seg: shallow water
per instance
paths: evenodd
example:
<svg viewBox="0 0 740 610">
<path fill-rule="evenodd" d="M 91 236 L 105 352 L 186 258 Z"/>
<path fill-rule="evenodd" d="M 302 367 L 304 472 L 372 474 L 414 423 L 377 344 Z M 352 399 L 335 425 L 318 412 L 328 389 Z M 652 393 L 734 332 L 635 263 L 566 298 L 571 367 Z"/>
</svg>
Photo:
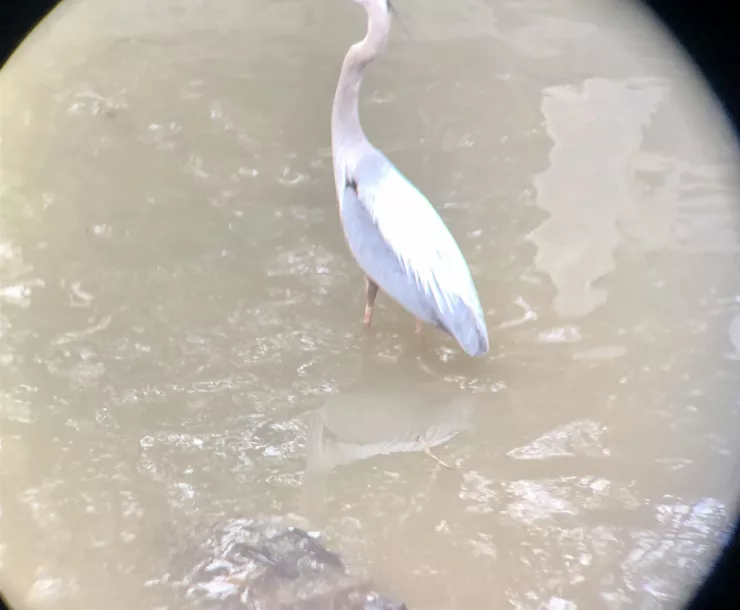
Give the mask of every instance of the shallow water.
<svg viewBox="0 0 740 610">
<path fill-rule="evenodd" d="M 431 200 L 457 238 L 473 272 L 488 323 L 492 350 L 486 359 L 469 359 L 445 336 L 431 329 L 418 341 L 412 318 L 380 295 L 372 332 L 362 329 L 363 280 L 343 241 L 334 200 L 328 113 L 343 52 L 364 33 L 363 10 L 346 0 L 211 2 L 70 0 L 44 23 L 0 74 L 2 156 L 0 274 L 0 585 L 32 608 L 185 608 L 183 589 L 171 585 L 172 561 L 201 561 L 191 541 L 214 525 L 242 518 L 264 519 L 320 531 L 326 544 L 412 609 L 671 608 L 705 568 L 735 507 L 740 410 L 740 254 L 738 153 L 718 108 L 685 60 L 644 14 L 597 1 L 397 3 L 407 33 L 395 26 L 387 53 L 372 66 L 363 89 L 362 115 L 367 134 Z"/>
</svg>

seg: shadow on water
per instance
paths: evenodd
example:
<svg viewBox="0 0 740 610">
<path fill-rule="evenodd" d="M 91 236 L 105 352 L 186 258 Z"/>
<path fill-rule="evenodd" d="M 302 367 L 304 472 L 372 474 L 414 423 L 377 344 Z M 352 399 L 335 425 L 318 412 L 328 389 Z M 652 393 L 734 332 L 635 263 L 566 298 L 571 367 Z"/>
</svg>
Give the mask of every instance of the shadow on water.
<svg viewBox="0 0 740 610">
<path fill-rule="evenodd" d="M 372 363 L 368 357 L 368 365 L 358 379 L 348 388 L 330 396 L 323 406 L 310 415 L 306 443 L 306 464 L 303 483 L 303 504 L 308 515 L 320 521 L 320 508 L 326 499 L 328 478 L 333 471 L 337 471 L 336 484 L 340 485 L 343 478 L 352 476 L 350 464 L 396 453 L 421 453 L 428 462 L 430 468 L 435 468 L 435 460 L 429 452 L 434 447 L 440 446 L 471 427 L 475 409 L 481 402 L 480 396 L 440 381 L 432 381 L 432 376 L 419 366 L 417 382 L 410 386 L 408 374 L 398 374 L 398 365 Z"/>
</svg>

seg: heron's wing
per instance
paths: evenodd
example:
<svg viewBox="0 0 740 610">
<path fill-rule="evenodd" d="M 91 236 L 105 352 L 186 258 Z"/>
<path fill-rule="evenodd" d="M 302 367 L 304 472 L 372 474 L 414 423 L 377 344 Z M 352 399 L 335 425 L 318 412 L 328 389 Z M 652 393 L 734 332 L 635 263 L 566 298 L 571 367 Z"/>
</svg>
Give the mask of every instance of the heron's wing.
<svg viewBox="0 0 740 610">
<path fill-rule="evenodd" d="M 466 344 L 475 353 L 485 352 L 488 348 L 487 331 L 477 293 L 466 262 L 456 242 L 437 213 L 425 197 L 408 181 L 382 153 L 375 151 L 359 161 L 349 175 L 343 199 L 347 203 L 356 201 L 372 223 L 377 244 L 385 248 L 384 265 L 389 267 L 388 257 L 392 257 L 397 268 L 416 291 L 417 306 L 431 307 L 437 323 L 456 337 L 467 350 Z M 383 284 L 381 279 L 369 274 L 381 287 L 413 312 L 419 314 Z M 378 267 L 369 260 L 368 266 Z M 366 236 L 371 230 L 365 229 Z"/>
</svg>

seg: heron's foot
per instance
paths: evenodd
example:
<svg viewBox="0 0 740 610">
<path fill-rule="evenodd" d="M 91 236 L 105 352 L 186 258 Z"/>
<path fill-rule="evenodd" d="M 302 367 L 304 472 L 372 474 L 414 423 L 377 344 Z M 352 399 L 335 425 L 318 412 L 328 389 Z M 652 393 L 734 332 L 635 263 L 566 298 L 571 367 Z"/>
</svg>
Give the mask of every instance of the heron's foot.
<svg viewBox="0 0 740 610">
<path fill-rule="evenodd" d="M 416 320 L 416 324 L 415 331 L 417 335 L 422 335 L 423 333 L 423 322 L 417 318 Z"/>
</svg>

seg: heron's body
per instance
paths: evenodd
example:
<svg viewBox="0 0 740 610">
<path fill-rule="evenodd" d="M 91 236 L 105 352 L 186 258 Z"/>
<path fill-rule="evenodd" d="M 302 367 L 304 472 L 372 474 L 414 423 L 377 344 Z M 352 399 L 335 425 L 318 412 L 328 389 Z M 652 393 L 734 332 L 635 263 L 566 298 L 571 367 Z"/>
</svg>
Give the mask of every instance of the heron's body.
<svg viewBox="0 0 740 610">
<path fill-rule="evenodd" d="M 368 13 L 368 32 L 364 40 L 351 47 L 344 60 L 332 111 L 332 147 L 336 188 L 342 225 L 351 252 L 367 277 L 367 300 L 365 324 L 370 325 L 375 297 L 379 287 L 422 322 L 440 328 L 453 336 L 468 354 L 476 356 L 485 354 L 489 348 L 487 329 L 477 293 L 466 262 L 451 234 L 431 204 L 365 136 L 359 122 L 358 101 L 359 89 L 365 67 L 384 48 L 390 24 L 387 0 L 355 0 L 365 6 Z"/>
</svg>

